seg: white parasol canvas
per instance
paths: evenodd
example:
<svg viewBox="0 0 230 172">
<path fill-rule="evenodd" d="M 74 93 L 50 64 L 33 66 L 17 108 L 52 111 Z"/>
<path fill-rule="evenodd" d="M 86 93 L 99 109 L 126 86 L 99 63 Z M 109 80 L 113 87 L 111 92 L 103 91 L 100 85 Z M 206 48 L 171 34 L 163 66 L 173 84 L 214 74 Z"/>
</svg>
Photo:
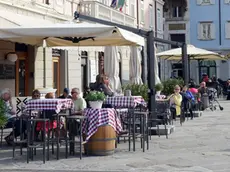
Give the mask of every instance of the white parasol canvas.
<svg viewBox="0 0 230 172">
<path fill-rule="evenodd" d="M 106 46 L 104 52 L 104 71 L 107 76 L 108 76 L 110 84 L 111 89 L 116 92 L 119 90 L 121 90 L 121 84 L 119 76 L 119 62 L 120 58 L 117 47 L 115 46 Z"/>
</svg>

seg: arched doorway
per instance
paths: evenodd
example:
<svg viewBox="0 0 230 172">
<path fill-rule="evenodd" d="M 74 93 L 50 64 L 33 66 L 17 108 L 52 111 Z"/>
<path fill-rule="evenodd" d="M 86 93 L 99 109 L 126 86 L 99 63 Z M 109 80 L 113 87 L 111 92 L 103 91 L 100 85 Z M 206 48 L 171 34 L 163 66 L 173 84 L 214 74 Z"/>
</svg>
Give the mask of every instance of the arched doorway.
<svg viewBox="0 0 230 172">
<path fill-rule="evenodd" d="M 201 80 L 202 76 L 202 74 L 206 74 L 210 77 L 214 76 L 215 75 L 216 77 L 216 62 L 214 61 L 199 61 L 199 80 Z"/>
</svg>

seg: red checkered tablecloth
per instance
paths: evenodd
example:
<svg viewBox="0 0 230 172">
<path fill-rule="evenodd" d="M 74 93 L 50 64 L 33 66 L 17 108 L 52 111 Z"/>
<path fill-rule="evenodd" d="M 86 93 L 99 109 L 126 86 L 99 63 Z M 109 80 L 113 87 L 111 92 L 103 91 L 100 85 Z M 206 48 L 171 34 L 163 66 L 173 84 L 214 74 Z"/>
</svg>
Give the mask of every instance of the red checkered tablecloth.
<svg viewBox="0 0 230 172">
<path fill-rule="evenodd" d="M 25 108 L 26 108 L 26 111 L 35 110 L 55 110 L 57 114 L 58 113 L 62 110 L 68 109 L 72 109 L 73 107 L 73 103 L 71 99 L 36 99 L 32 99 L 28 101 Z"/>
<path fill-rule="evenodd" d="M 107 104 L 109 104 L 116 108 L 135 108 L 136 106 L 141 104 L 142 105 L 146 106 L 146 103 L 144 99 L 140 96 L 117 96 L 113 97 L 108 97 L 105 102 Z"/>
<path fill-rule="evenodd" d="M 86 140 L 87 142 L 93 134 L 97 132 L 98 127 L 105 125 L 109 125 L 113 127 L 116 132 L 118 133 L 123 130 L 122 129 L 121 122 L 119 118 L 115 109 L 111 108 L 93 109 L 88 109 L 90 108 L 84 110 L 84 112 L 88 119 L 83 122 L 83 133 L 85 133 L 87 135 Z"/>
</svg>

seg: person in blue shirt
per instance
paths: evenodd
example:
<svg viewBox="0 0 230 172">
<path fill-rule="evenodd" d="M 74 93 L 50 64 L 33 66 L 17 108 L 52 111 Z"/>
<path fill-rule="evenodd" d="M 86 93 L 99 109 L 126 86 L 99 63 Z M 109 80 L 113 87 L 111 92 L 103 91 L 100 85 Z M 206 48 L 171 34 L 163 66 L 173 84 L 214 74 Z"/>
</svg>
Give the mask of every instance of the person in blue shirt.
<svg viewBox="0 0 230 172">
<path fill-rule="evenodd" d="M 182 100 L 184 107 L 184 111 L 187 112 L 189 110 L 191 118 L 192 120 L 194 116 L 193 111 L 192 111 L 195 104 L 195 99 L 192 93 L 189 91 L 187 86 L 184 86 L 181 93 L 183 99 Z"/>
</svg>

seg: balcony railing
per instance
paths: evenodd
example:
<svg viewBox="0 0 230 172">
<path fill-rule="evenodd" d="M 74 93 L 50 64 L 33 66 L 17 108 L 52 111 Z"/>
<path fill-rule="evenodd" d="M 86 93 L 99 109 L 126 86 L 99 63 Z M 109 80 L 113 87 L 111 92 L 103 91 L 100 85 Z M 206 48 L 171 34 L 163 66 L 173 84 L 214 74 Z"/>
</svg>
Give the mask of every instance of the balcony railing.
<svg viewBox="0 0 230 172">
<path fill-rule="evenodd" d="M 82 2 L 81 3 L 81 13 L 97 18 L 103 19 L 109 21 L 116 23 L 133 27 L 135 27 L 135 18 L 110 7 L 103 4 L 97 1 L 84 1 Z"/>
</svg>

